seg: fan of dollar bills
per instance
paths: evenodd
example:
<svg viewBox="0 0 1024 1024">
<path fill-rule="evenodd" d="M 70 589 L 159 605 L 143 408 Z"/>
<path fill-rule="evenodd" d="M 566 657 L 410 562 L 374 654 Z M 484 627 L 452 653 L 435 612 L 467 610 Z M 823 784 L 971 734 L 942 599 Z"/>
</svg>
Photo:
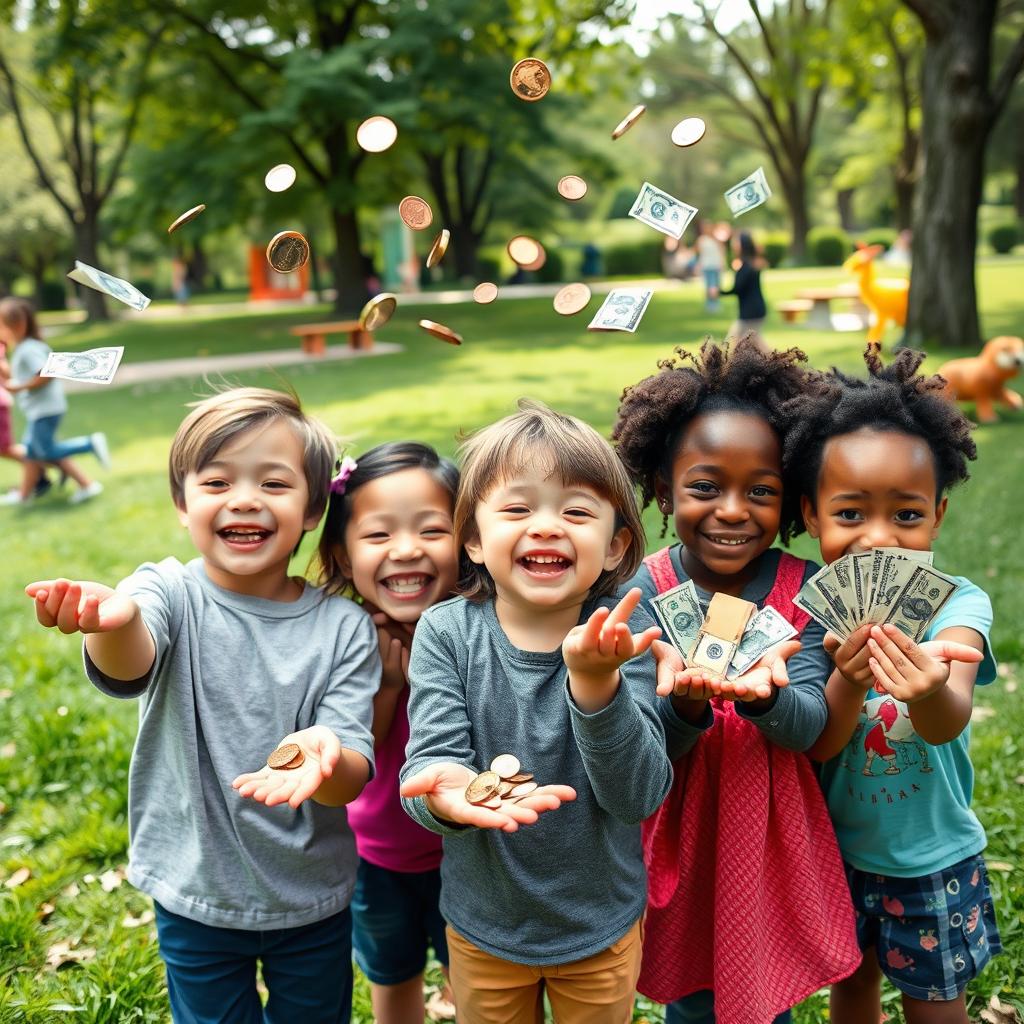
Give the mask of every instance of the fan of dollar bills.
<svg viewBox="0 0 1024 1024">
<path fill-rule="evenodd" d="M 932 552 L 895 548 L 876 548 L 868 552 L 847 555 L 821 570 L 805 583 L 794 602 L 828 630 L 843 640 L 865 623 L 891 623 L 916 642 L 921 641 L 940 610 L 958 589 L 957 581 L 932 567 Z"/>
</svg>

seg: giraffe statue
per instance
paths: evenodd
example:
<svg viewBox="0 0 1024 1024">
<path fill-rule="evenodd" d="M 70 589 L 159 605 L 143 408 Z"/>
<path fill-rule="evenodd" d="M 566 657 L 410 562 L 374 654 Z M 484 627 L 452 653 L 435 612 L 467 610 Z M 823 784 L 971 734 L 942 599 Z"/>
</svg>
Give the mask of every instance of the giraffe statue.
<svg viewBox="0 0 1024 1024">
<path fill-rule="evenodd" d="M 885 249 L 882 245 L 865 246 L 859 242 L 857 249 L 843 264 L 843 269 L 856 276 L 862 301 L 874 314 L 874 322 L 869 329 L 867 340 L 869 345 L 876 349 L 880 348 L 885 328 L 891 319 L 901 326 L 905 326 L 907 313 L 909 281 L 902 279 L 878 279 L 875 275 L 874 259 Z"/>
</svg>

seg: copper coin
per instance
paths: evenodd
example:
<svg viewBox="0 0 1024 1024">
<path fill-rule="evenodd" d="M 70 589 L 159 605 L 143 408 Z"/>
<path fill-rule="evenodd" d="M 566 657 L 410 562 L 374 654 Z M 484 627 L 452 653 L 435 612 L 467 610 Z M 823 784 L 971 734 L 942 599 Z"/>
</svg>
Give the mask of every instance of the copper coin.
<svg viewBox="0 0 1024 1024">
<path fill-rule="evenodd" d="M 528 236 L 522 235 L 513 237 L 507 244 L 507 252 L 511 259 L 519 266 L 525 268 L 534 263 L 544 253 L 541 245 L 534 239 Z"/>
<path fill-rule="evenodd" d="M 638 105 L 618 124 L 611 134 L 611 139 L 616 140 L 624 134 L 642 117 L 646 110 L 646 105 Z"/>
<path fill-rule="evenodd" d="M 359 317 L 359 323 L 363 330 L 372 331 L 380 329 L 390 320 L 397 307 L 397 297 L 390 293 L 381 293 L 369 300 L 363 308 Z"/>
<path fill-rule="evenodd" d="M 267 765 L 273 769 L 279 769 L 289 764 L 297 755 L 301 754 L 301 749 L 298 744 L 292 743 L 286 743 L 275 750 L 267 757 Z"/>
<path fill-rule="evenodd" d="M 491 799 L 497 794 L 501 779 L 494 771 L 486 771 L 477 775 L 467 786 L 465 792 L 465 799 L 472 804 L 479 804 Z"/>
<path fill-rule="evenodd" d="M 677 146 L 683 148 L 693 145 L 702 139 L 706 131 L 706 125 L 703 119 L 699 117 L 690 117 L 679 122 L 673 129 L 671 133 L 671 141 Z"/>
<path fill-rule="evenodd" d="M 201 204 L 192 208 L 181 215 L 167 228 L 168 235 L 174 232 L 179 228 L 193 220 L 201 214 L 206 208 L 206 204 Z"/>
<path fill-rule="evenodd" d="M 476 805 L 490 809 L 497 810 L 501 808 L 503 801 L 500 796 L 495 796 L 488 800 Z"/>
<path fill-rule="evenodd" d="M 532 781 L 534 777 L 533 773 L 521 771 L 506 781 L 515 785 L 525 782 Z"/>
<path fill-rule="evenodd" d="M 559 194 L 564 198 L 571 201 L 577 201 L 581 199 L 586 195 L 588 188 L 587 184 L 584 179 L 577 175 L 565 175 L 559 181 L 557 187 Z"/>
<path fill-rule="evenodd" d="M 590 288 L 584 283 L 573 283 L 562 287 L 554 297 L 553 306 L 556 312 L 565 316 L 575 315 L 584 309 L 591 300 L 592 294 Z"/>
<path fill-rule="evenodd" d="M 400 217 L 407 226 L 414 230 L 423 230 L 431 225 L 433 218 L 432 209 L 426 201 L 416 196 L 406 196 L 399 204 Z"/>
<path fill-rule="evenodd" d="M 442 229 L 440 233 L 435 237 L 430 251 L 426 259 L 426 267 L 431 268 L 439 263 L 443 258 L 447 250 L 450 238 L 450 232 L 446 229 Z"/>
<path fill-rule="evenodd" d="M 520 799 L 531 794 L 538 789 L 537 783 L 530 781 L 519 784 L 511 790 L 509 796 L 515 799 Z"/>
<path fill-rule="evenodd" d="M 519 98 L 529 102 L 534 102 L 543 98 L 549 90 L 551 85 L 551 75 L 549 70 L 543 62 L 535 58 L 526 58 L 516 63 L 510 72 L 510 84 L 513 91 Z"/>
<path fill-rule="evenodd" d="M 495 757 L 492 761 L 490 766 L 490 770 L 496 773 L 503 780 L 508 779 L 515 775 L 520 771 L 521 765 L 519 760 L 514 755 L 508 754 L 502 754 Z"/>
<path fill-rule="evenodd" d="M 398 132 L 397 127 L 391 119 L 377 115 L 369 118 L 360 124 L 356 132 L 356 140 L 359 146 L 366 152 L 377 153 L 385 151 L 395 142 Z"/>
<path fill-rule="evenodd" d="M 490 304 L 496 300 L 498 293 L 498 289 L 497 285 L 491 282 L 483 282 L 474 287 L 473 296 L 474 301 L 480 304 Z"/>
<path fill-rule="evenodd" d="M 266 257 L 272 268 L 280 273 L 290 273 L 302 267 L 308 260 L 310 252 L 309 243 L 301 233 L 294 231 L 283 231 L 274 236 L 268 245 L 266 252 Z"/>
<path fill-rule="evenodd" d="M 427 319 L 419 320 L 419 326 L 426 331 L 441 340 L 453 345 L 461 345 L 463 340 L 461 336 L 447 327 L 439 323 Z"/>
<path fill-rule="evenodd" d="M 300 750 L 293 759 L 286 764 L 282 766 L 280 770 L 292 770 L 301 766 L 304 762 L 305 758 L 303 752 Z"/>
<path fill-rule="evenodd" d="M 510 792 L 515 788 L 516 784 L 510 781 L 504 780 L 500 784 L 498 790 L 498 795 L 503 798 L 509 795 Z"/>
</svg>

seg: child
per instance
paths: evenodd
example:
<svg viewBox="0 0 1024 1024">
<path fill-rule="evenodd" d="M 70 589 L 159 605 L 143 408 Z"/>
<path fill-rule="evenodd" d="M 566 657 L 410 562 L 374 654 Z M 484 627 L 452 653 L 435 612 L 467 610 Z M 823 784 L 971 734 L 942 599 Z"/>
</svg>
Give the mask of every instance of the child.
<svg viewBox="0 0 1024 1024">
<path fill-rule="evenodd" d="M 318 549 L 319 580 L 328 592 L 358 595 L 377 623 L 383 669 L 381 686 L 374 700 L 373 727 L 376 773 L 359 798 L 348 806 L 348 821 L 355 835 L 360 862 L 352 902 L 355 959 L 370 981 L 374 1016 L 378 1024 L 396 1024 L 424 1018 L 423 974 L 430 945 L 445 969 L 448 960 L 444 921 L 439 910 L 442 840 L 410 820 L 400 804 L 399 778 L 410 730 L 407 711 L 409 651 L 416 623 L 426 608 L 452 595 L 458 576 L 458 556 L 451 523 L 459 476 L 456 465 L 439 457 L 432 447 L 410 441 L 380 445 L 342 466 L 345 478 L 334 485 Z"/>
<path fill-rule="evenodd" d="M 831 1005 L 834 1024 L 878 1019 L 883 973 L 901 993 L 908 1021 L 967 1024 L 964 987 L 1001 948 L 984 861 L 985 831 L 969 806 L 974 776 L 967 752 L 974 685 L 990 684 L 997 674 L 988 639 L 993 614 L 987 595 L 971 582 L 957 576 L 960 585 L 918 645 L 892 626 L 864 625 L 845 642 L 826 636 L 838 670 L 826 686 L 831 719 L 810 754 L 823 761 L 823 785 L 850 882 L 864 962 L 854 975 L 833 987 Z M 876 354 L 868 354 L 869 379 L 857 380 L 835 371 L 799 400 L 800 425 L 793 451 L 799 452 L 803 513 L 809 533 L 819 540 L 824 562 L 883 546 L 929 551 L 946 515 L 948 488 L 967 477 L 966 462 L 977 454 L 965 416 L 942 395 L 943 378 L 916 375 L 924 354 L 904 350 L 884 370 Z"/>
<path fill-rule="evenodd" d="M 87 477 L 72 460 L 71 456 L 87 452 L 93 453 L 104 468 L 109 469 L 111 464 L 106 436 L 100 432 L 63 441 L 56 440 L 56 430 L 68 407 L 59 379 L 39 377 L 51 350 L 41 339 L 33 308 L 27 300 L 10 297 L 0 300 L 0 342 L 13 347 L 13 355 L 10 361 L 11 376 L 4 386 L 13 393 L 27 421 L 27 429 L 24 441 L 26 456 L 20 490 L 0 498 L 0 504 L 20 504 L 30 501 L 43 472 L 42 463 L 52 462 L 79 485 L 69 500 L 73 505 L 90 499 L 103 492 L 102 484 Z"/>
<path fill-rule="evenodd" d="M 832 830 L 813 769 L 804 755 L 826 724 L 824 685 L 831 667 L 822 645 L 823 630 L 791 604 L 803 582 L 818 568 L 771 547 L 780 533 L 784 542 L 800 529 L 797 494 L 784 486 L 782 456 L 791 424 L 783 404 L 801 391 L 800 352 L 768 353 L 746 338 L 729 349 L 707 342 L 696 359 L 677 349 L 683 361 L 665 361 L 660 372 L 625 391 L 614 433 L 621 459 L 640 488 L 644 507 L 655 499 L 667 523 L 671 513 L 680 542 L 649 557 L 632 582 L 650 598 L 690 578 L 704 609 L 715 591 L 776 608 L 800 632 L 802 644 L 788 643 L 774 659 L 730 683 L 698 672 L 683 673 L 662 709 L 675 776 L 670 797 L 643 829 L 650 888 L 641 992 L 670 1005 L 665 1020 L 760 1024 L 789 1020 L 788 1008 L 826 984 L 853 971 L 858 960 L 850 902 Z"/>
<path fill-rule="evenodd" d="M 455 535 L 473 563 L 460 597 L 428 609 L 417 627 L 411 658 L 410 742 L 402 775 L 406 808 L 418 822 L 445 836 L 441 908 L 447 920 L 452 982 L 460 1024 L 543 1024 L 545 989 L 557 1021 L 626 1024 L 631 1018 L 640 951 L 645 885 L 638 823 L 655 809 L 667 792 L 671 774 L 653 693 L 654 667 L 648 649 L 660 630 L 637 608 L 638 590 L 616 604 L 614 590 L 635 571 L 643 552 L 643 532 L 628 478 L 607 443 L 587 424 L 524 399 L 520 411 L 476 433 L 463 445 L 463 475 L 455 511 Z M 470 779 L 500 754 L 512 754 L 541 785 L 532 795 L 494 809 L 468 804 L 464 792 Z M 516 829 L 575 796 L 576 801 L 522 835 Z"/>
<path fill-rule="evenodd" d="M 733 284 L 730 289 L 721 289 L 719 295 L 736 295 L 739 304 L 738 317 L 729 330 L 729 337 L 738 338 L 751 334 L 760 346 L 766 345 L 761 334 L 767 312 L 759 278 L 765 262 L 750 232 L 740 232 L 733 240 L 733 246 L 738 258 L 734 264 L 735 272 Z"/>
<path fill-rule="evenodd" d="M 201 557 L 183 565 L 173 558 L 143 565 L 114 590 L 93 582 L 45 581 L 28 586 L 41 624 L 84 633 L 86 675 L 101 691 L 116 698 L 140 698 L 140 726 L 130 768 L 129 809 L 131 838 L 129 880 L 154 898 L 161 955 L 164 959 L 174 1021 L 220 1020 L 228 1007 L 236 1020 L 264 1020 L 255 980 L 258 959 L 269 994 L 266 1020 L 333 1023 L 349 1020 L 352 985 L 349 901 L 356 875 L 355 843 L 339 808 L 358 795 L 372 770 L 371 706 L 381 676 L 377 640 L 371 619 L 351 602 L 288 575 L 289 558 L 304 533 L 319 522 L 327 497 L 336 446 L 326 427 L 304 414 L 294 396 L 257 388 L 237 388 L 200 402 L 179 428 L 170 448 L 170 483 L 174 505 Z M 263 762 L 278 743 L 296 743 L 305 759 L 297 768 L 239 774 L 245 767 Z M 273 805 L 288 804 L 268 814 L 238 794 Z"/>
</svg>

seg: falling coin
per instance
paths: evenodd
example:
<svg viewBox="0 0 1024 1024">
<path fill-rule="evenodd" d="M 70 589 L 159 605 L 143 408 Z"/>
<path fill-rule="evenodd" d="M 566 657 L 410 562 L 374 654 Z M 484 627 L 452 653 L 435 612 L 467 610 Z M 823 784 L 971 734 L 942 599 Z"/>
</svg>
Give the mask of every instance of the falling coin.
<svg viewBox="0 0 1024 1024">
<path fill-rule="evenodd" d="M 435 237 L 430 251 L 426 259 L 426 267 L 431 268 L 438 264 L 443 258 L 447 250 L 450 238 L 450 232 L 446 229 L 442 229 L 440 233 Z"/>
<path fill-rule="evenodd" d="M 577 201 L 581 199 L 586 195 L 588 188 L 587 184 L 584 179 L 576 175 L 565 175 L 559 181 L 557 187 L 559 194 L 564 198 L 571 201 Z"/>
<path fill-rule="evenodd" d="M 293 185 L 296 179 L 296 170 L 291 164 L 283 163 L 274 166 L 265 174 L 265 187 L 270 191 L 276 193 L 285 191 Z"/>
<path fill-rule="evenodd" d="M 192 208 L 181 215 L 167 228 L 168 235 L 174 232 L 179 228 L 188 223 L 200 215 L 206 208 L 206 204 L 201 204 Z"/>
<path fill-rule="evenodd" d="M 375 331 L 386 325 L 393 315 L 397 307 L 397 297 L 390 293 L 381 293 L 369 300 L 363 308 L 359 317 L 359 322 L 362 330 Z"/>
<path fill-rule="evenodd" d="M 535 58 L 526 58 L 516 63 L 510 72 L 510 84 L 513 91 L 519 98 L 529 102 L 534 102 L 543 98 L 549 90 L 551 85 L 551 74 L 544 62 Z"/>
<path fill-rule="evenodd" d="M 543 247 L 537 242 L 539 251 L 538 256 L 530 263 L 522 266 L 523 271 L 536 271 L 542 268 L 546 261 L 546 252 Z"/>
<path fill-rule="evenodd" d="M 490 304 L 496 300 L 498 293 L 498 289 L 497 285 L 491 282 L 483 282 L 474 287 L 473 296 L 474 301 L 480 304 Z"/>
<path fill-rule="evenodd" d="M 494 771 L 485 771 L 476 776 L 466 787 L 465 796 L 468 802 L 476 804 L 490 800 L 497 794 L 501 779 Z"/>
<path fill-rule="evenodd" d="M 273 769 L 280 769 L 290 764 L 290 762 L 302 753 L 298 744 L 292 743 L 281 745 L 268 756 L 266 764 Z"/>
<path fill-rule="evenodd" d="M 553 306 L 556 312 L 565 316 L 575 315 L 584 309 L 591 300 L 592 294 L 590 288 L 584 283 L 572 283 L 559 290 L 553 300 Z"/>
<path fill-rule="evenodd" d="M 706 125 L 703 119 L 699 117 L 689 117 L 679 122 L 673 129 L 671 133 L 671 140 L 676 146 L 684 148 L 693 145 L 702 139 L 706 131 Z"/>
<path fill-rule="evenodd" d="M 399 214 L 404 223 L 413 230 L 424 230 L 432 224 L 433 216 L 431 208 L 427 202 L 418 196 L 407 196 L 399 203 Z"/>
<path fill-rule="evenodd" d="M 282 231 L 273 237 L 268 245 L 266 252 L 266 257 L 272 268 L 280 273 L 290 273 L 302 267 L 308 260 L 310 251 L 308 242 L 301 233 L 294 231 Z"/>
<path fill-rule="evenodd" d="M 521 765 L 519 760 L 514 755 L 508 754 L 502 754 L 495 757 L 492 761 L 490 767 L 491 771 L 497 773 L 500 778 L 504 780 L 508 779 L 515 775 L 520 771 Z"/>
<path fill-rule="evenodd" d="M 624 134 L 642 117 L 646 110 L 646 105 L 638 105 L 623 119 L 611 133 L 611 137 L 614 141 Z"/>
<path fill-rule="evenodd" d="M 453 345 L 462 345 L 462 337 L 451 329 L 439 323 L 427 319 L 419 320 L 419 326 L 426 331 L 441 340 Z"/>
<path fill-rule="evenodd" d="M 376 153 L 385 151 L 395 142 L 398 132 L 397 127 L 391 119 L 377 115 L 369 118 L 360 124 L 356 132 L 356 140 L 359 146 L 367 152 Z"/>
<path fill-rule="evenodd" d="M 539 243 L 528 236 L 522 235 L 513 237 L 507 244 L 507 252 L 511 259 L 518 265 L 525 268 L 536 261 L 544 251 Z"/>
</svg>

